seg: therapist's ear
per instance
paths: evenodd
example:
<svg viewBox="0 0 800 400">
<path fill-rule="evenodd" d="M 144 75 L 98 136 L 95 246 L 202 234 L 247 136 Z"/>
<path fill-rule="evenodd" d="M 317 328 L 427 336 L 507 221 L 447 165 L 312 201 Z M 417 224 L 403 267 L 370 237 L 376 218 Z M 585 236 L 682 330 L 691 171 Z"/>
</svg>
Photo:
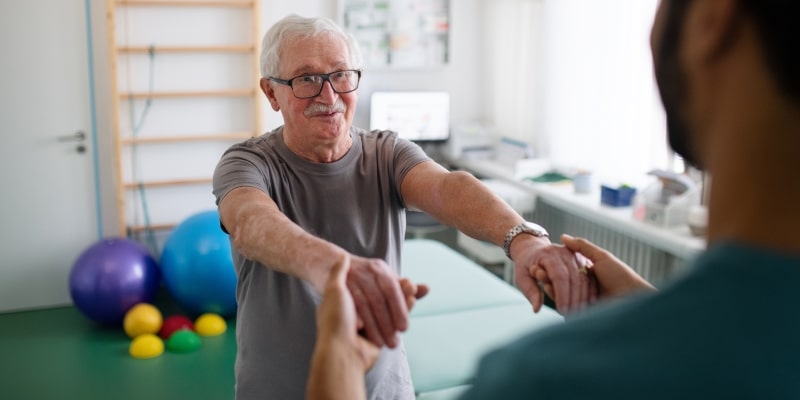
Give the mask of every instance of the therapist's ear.
<svg viewBox="0 0 800 400">
<path fill-rule="evenodd" d="M 713 1 L 701 1 L 693 2 L 688 11 L 684 33 L 689 40 L 684 41 L 690 56 L 695 56 L 705 62 L 713 62 L 724 56 L 734 43 L 741 32 L 743 19 L 739 2 L 735 0 L 715 0 Z"/>
</svg>

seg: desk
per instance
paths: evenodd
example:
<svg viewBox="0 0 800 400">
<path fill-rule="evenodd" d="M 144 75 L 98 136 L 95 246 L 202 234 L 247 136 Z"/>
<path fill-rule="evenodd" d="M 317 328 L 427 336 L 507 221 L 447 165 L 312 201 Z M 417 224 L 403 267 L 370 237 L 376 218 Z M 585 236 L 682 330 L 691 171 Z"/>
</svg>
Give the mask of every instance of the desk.
<svg viewBox="0 0 800 400">
<path fill-rule="evenodd" d="M 510 167 L 488 160 L 457 160 L 451 163 L 455 167 L 468 171 L 480 177 L 490 178 L 502 180 L 535 194 L 537 202 L 544 202 L 565 212 L 592 222 L 629 237 L 634 238 L 681 260 L 690 259 L 705 247 L 705 240 L 691 235 L 687 226 L 668 229 L 659 227 L 634 219 L 630 207 L 613 208 L 601 205 L 599 187 L 589 194 L 575 194 L 572 185 L 562 184 L 539 183 L 524 179 L 517 179 Z"/>
</svg>

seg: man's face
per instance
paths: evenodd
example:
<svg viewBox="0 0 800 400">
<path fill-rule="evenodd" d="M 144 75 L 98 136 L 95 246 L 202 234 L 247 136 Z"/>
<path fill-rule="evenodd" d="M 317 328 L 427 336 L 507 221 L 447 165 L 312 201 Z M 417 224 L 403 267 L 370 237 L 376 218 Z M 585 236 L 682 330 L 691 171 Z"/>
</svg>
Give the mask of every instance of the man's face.
<svg viewBox="0 0 800 400">
<path fill-rule="evenodd" d="M 338 94 L 333 91 L 329 82 L 325 82 L 321 93 L 316 97 L 305 99 L 298 99 L 293 95 L 291 87 L 269 82 L 265 91 L 274 109 L 281 110 L 284 120 L 286 133 L 294 136 L 294 139 L 315 143 L 329 142 L 347 134 L 352 123 L 357 101 L 357 91 L 343 94 Z M 304 74 L 326 74 L 331 72 L 355 68 L 356 66 L 349 65 L 347 46 L 343 41 L 331 35 L 324 34 L 316 37 L 289 39 L 281 52 L 280 74 L 278 78 L 291 79 Z"/>
<path fill-rule="evenodd" d="M 666 113 L 668 137 L 670 145 L 674 151 L 682 157 L 689 164 L 699 167 L 703 166 L 698 156 L 696 146 L 691 145 L 694 138 L 689 126 L 685 110 L 685 105 L 688 100 L 688 83 L 685 71 L 681 64 L 680 55 L 680 46 L 682 42 L 682 29 L 689 2 L 684 0 L 663 0 L 660 4 L 651 35 L 651 41 L 656 79 Z"/>
</svg>

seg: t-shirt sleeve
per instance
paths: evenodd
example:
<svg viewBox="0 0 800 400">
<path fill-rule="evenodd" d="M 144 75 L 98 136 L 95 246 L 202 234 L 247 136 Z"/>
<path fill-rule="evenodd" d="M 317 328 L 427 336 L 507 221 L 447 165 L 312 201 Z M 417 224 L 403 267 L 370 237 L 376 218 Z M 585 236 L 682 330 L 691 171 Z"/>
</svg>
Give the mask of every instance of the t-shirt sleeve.
<svg viewBox="0 0 800 400">
<path fill-rule="evenodd" d="M 258 156 L 248 149 L 241 147 L 234 147 L 229 150 L 222 156 L 215 169 L 212 184 L 217 206 L 224 197 L 234 189 L 241 187 L 255 187 L 269 194 L 268 187 L 269 178 L 266 172 L 263 168 L 264 162 L 257 160 Z"/>
<path fill-rule="evenodd" d="M 431 158 L 424 152 L 420 146 L 406 139 L 401 138 L 397 138 L 397 142 L 395 147 L 394 160 L 395 164 L 394 173 L 394 179 L 399 188 L 408 172 L 417 165 L 425 161 L 431 160 Z"/>
</svg>

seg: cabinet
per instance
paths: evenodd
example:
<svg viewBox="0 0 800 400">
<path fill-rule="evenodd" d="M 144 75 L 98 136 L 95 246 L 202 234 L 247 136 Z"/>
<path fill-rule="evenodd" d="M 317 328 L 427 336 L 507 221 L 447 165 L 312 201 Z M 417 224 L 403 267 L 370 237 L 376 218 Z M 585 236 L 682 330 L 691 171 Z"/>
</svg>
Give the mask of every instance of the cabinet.
<svg viewBox="0 0 800 400">
<path fill-rule="evenodd" d="M 363 54 L 365 65 L 371 67 L 408 67 L 412 68 L 441 66 L 447 64 L 449 59 L 449 29 L 450 19 L 449 0 L 342 0 L 340 12 L 343 26 L 357 38 Z"/>
<path fill-rule="evenodd" d="M 109 31 L 115 172 L 118 217 L 121 236 L 134 237 L 168 231 L 193 213 L 215 207 L 211 186 L 213 170 L 222 153 L 232 143 L 261 134 L 261 94 L 258 88 L 259 70 L 259 2 L 255 0 L 108 0 L 107 15 Z"/>
</svg>

